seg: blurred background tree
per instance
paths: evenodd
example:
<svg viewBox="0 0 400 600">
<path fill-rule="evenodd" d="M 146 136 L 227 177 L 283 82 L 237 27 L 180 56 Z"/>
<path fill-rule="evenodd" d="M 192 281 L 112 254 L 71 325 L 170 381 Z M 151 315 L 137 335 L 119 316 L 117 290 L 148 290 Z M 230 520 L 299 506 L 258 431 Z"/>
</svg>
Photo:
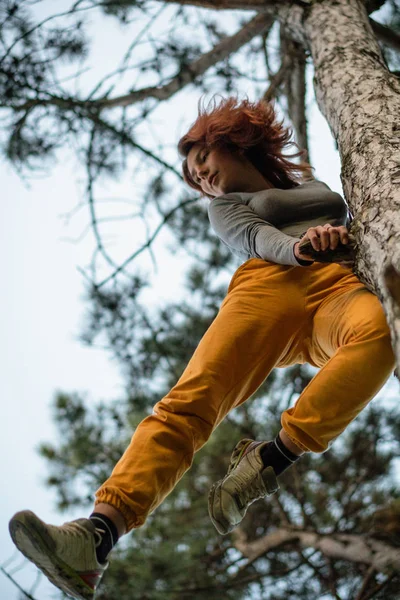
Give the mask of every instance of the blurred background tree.
<svg viewBox="0 0 400 600">
<path fill-rule="evenodd" d="M 91 506 L 94 490 L 103 482 L 124 450 L 137 424 L 177 381 L 202 336 L 214 318 L 226 292 L 227 282 L 238 263 L 210 229 L 205 203 L 183 185 L 175 143 L 188 124 L 179 122 L 179 102 L 206 93 L 244 93 L 273 102 L 292 129 L 295 140 L 311 163 L 307 127 L 307 74 L 313 66 L 309 53 L 296 38 L 287 11 L 306 9 L 310 0 L 274 3 L 263 0 L 214 2 L 204 0 L 156 1 L 141 0 L 56 2 L 34 1 L 3 1 L 0 7 L 2 55 L 0 59 L 0 100 L 3 152 L 23 177 L 50 170 L 64 150 L 76 153 L 78 166 L 87 174 L 84 198 L 94 242 L 92 261 L 81 268 L 87 282 L 87 317 L 81 341 L 89 345 L 105 347 L 122 368 L 126 382 L 126 398 L 90 407 L 79 394 L 60 393 L 54 401 L 54 417 L 60 436 L 59 445 L 42 444 L 41 451 L 49 470 L 48 484 L 56 491 L 60 511 L 79 504 L 86 510 Z M 398 407 L 370 406 L 324 456 L 307 456 L 281 477 L 281 493 L 252 505 L 241 527 L 225 538 L 217 535 L 206 513 L 209 485 L 225 473 L 234 444 L 241 438 L 269 439 L 279 431 L 279 414 L 298 396 L 315 372 L 305 364 L 274 372 L 246 405 L 231 413 L 196 458 L 192 468 L 145 526 L 120 542 L 98 595 L 99 600 L 116 599 L 200 598 L 341 599 L 398 598 L 400 562 L 399 502 L 393 467 L 398 454 L 399 426 Z M 400 70 L 400 10 L 396 0 L 368 1 L 364 3 L 388 69 L 397 76 Z M 182 287 L 173 303 L 153 294 L 151 268 L 156 269 L 164 254 L 186 257 Z M 105 31 L 110 22 L 129 41 L 119 64 L 111 71 L 93 75 L 97 47 L 109 44 Z M 102 200 L 102 186 L 112 180 L 116 193 L 130 185 L 131 197 L 111 206 Z M 373 13 L 386 6 L 384 23 L 374 19 Z M 166 134 L 170 121 L 176 125 L 176 139 Z M 130 254 L 116 236 L 130 239 Z"/>
</svg>

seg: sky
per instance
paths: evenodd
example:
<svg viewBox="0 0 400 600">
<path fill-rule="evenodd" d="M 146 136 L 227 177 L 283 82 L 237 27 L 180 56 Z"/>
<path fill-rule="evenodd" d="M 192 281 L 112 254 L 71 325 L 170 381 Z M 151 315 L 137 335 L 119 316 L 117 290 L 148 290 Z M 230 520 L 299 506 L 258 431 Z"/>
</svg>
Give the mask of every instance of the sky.
<svg viewBox="0 0 400 600">
<path fill-rule="evenodd" d="M 57 433 L 51 421 L 51 403 L 57 391 L 84 393 L 89 401 L 113 400 L 124 395 L 123 381 L 117 365 L 105 350 L 85 347 L 79 340 L 84 316 L 84 280 L 78 269 L 86 264 L 94 243 L 90 232 L 82 241 L 72 242 L 86 226 L 88 215 L 85 207 L 66 218 L 82 200 L 84 174 L 67 152 L 49 174 L 24 181 L 4 159 L 0 164 L 3 198 L 0 208 L 0 252 L 2 269 L 3 291 L 0 300 L 0 326 L 3 342 L 0 348 L 0 393 L 4 406 L 0 452 L 3 477 L 3 491 L 0 501 L 0 566 L 13 559 L 6 569 L 14 573 L 17 581 L 38 600 L 49 600 L 57 596 L 56 590 L 43 578 L 37 579 L 37 570 L 16 551 L 8 535 L 8 521 L 17 510 L 30 508 L 44 520 L 56 524 L 85 515 L 80 511 L 73 511 L 60 515 L 55 509 L 55 493 L 45 487 L 46 463 L 37 455 L 37 446 L 44 441 L 57 442 Z M 316 168 L 315 176 L 329 185 L 332 190 L 343 193 L 340 180 L 340 162 L 330 131 L 314 100 L 311 87 L 312 73 L 310 68 L 308 94 L 311 161 Z M 172 297 L 180 287 L 183 262 L 182 256 L 164 253 L 159 262 L 159 271 L 154 277 L 153 296 Z M 181 95 L 180 131 L 171 126 L 170 139 L 173 144 L 196 117 L 197 94 L 192 91 L 189 102 L 186 94 Z M 15 586 L 0 572 L 0 600 L 17 600 L 19 596 Z M 134 192 L 128 184 L 125 190 L 110 182 L 104 193 L 110 197 L 114 194 L 131 196 Z M 378 402 L 386 395 L 393 396 L 398 390 L 397 382 L 391 379 L 374 402 Z M 107 48 L 118 46 L 118 38 L 115 30 L 113 41 Z M 108 52 L 103 61 L 113 62 L 113 55 Z M 126 255 L 132 249 L 127 244 Z"/>
</svg>

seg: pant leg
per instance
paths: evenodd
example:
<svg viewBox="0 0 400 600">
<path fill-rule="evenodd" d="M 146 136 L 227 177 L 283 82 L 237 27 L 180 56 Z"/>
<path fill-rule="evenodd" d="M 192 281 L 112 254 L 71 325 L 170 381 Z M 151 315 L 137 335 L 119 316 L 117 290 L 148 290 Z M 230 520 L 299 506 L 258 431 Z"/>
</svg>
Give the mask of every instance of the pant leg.
<svg viewBox="0 0 400 600">
<path fill-rule="evenodd" d="M 284 366 L 298 361 L 304 321 L 306 317 L 304 307 L 304 268 L 278 265 L 258 259 L 252 259 L 242 265 L 235 274 L 217 316 L 203 337 L 179 381 L 163 399 L 155 405 L 153 413 L 139 424 L 127 449 L 108 479 L 96 493 L 96 503 L 103 502 L 111 504 L 123 514 L 129 529 L 142 525 L 148 514 L 160 504 L 191 465 L 194 453 L 201 448 L 215 428 L 229 411 L 250 397 L 262 383 L 275 365 Z"/>
<path fill-rule="evenodd" d="M 318 283 L 318 275 L 327 292 L 325 298 L 320 296 L 317 284 L 308 290 L 307 301 L 311 304 L 316 297 L 319 305 L 314 315 L 312 334 L 309 346 L 309 362 L 315 366 L 322 367 L 300 396 L 295 405 L 282 415 L 282 425 L 291 439 L 305 450 L 323 452 L 381 389 L 394 369 L 395 359 L 390 340 L 390 333 L 382 306 L 378 298 L 373 294 L 348 270 L 343 270 L 339 278 L 341 266 L 331 265 L 313 273 Z"/>
</svg>

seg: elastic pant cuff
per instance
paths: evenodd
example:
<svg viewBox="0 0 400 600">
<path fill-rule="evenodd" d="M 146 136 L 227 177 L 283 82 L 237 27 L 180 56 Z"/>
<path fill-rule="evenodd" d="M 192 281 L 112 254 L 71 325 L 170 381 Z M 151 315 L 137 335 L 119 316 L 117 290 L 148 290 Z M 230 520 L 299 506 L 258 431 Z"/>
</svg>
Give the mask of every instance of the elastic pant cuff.
<svg viewBox="0 0 400 600">
<path fill-rule="evenodd" d="M 305 452 L 311 452 L 311 450 L 305 446 L 305 445 L 300 442 L 289 433 L 285 427 L 283 427 L 284 430 L 286 434 L 291 441 L 293 443 L 298 447 Z"/>
<path fill-rule="evenodd" d="M 133 529 L 139 527 L 144 524 L 145 519 L 137 517 L 137 515 L 132 511 L 130 507 L 126 505 L 120 497 L 116 494 L 112 492 L 103 492 L 95 498 L 95 506 L 101 503 L 109 504 L 114 508 L 120 512 L 124 519 L 127 529 L 127 533 Z"/>
</svg>

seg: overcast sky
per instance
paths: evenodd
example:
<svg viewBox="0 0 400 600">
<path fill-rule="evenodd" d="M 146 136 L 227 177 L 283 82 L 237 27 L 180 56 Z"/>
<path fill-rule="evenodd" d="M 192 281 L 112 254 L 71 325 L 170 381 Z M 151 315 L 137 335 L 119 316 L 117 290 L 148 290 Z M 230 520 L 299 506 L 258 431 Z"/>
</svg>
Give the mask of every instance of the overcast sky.
<svg viewBox="0 0 400 600">
<path fill-rule="evenodd" d="M 90 232 L 81 242 L 74 244 L 64 239 L 76 237 L 84 228 L 88 218 L 86 208 L 68 220 L 64 217 L 82 200 L 84 173 L 77 170 L 76 161 L 65 153 L 49 176 L 23 181 L 5 161 L 0 164 L 3 198 L 0 208 L 0 255 L 2 259 L 3 292 L 1 296 L 0 327 L 2 333 L 0 395 L 5 407 L 1 440 L 1 466 L 3 481 L 0 509 L 0 564 L 15 556 L 8 570 L 21 567 L 14 576 L 29 592 L 35 581 L 37 570 L 16 553 L 8 534 L 8 520 L 18 510 L 29 508 L 46 521 L 57 524 L 83 515 L 79 510 L 60 516 L 55 510 L 55 496 L 43 485 L 47 465 L 37 456 L 36 448 L 43 441 L 56 441 L 56 432 L 51 421 L 51 403 L 57 390 L 85 392 L 90 402 L 123 397 L 123 382 L 117 366 L 103 350 L 85 348 L 78 340 L 84 313 L 82 298 L 84 291 L 83 278 L 76 267 L 86 265 L 93 243 Z M 316 168 L 315 176 L 329 185 L 332 190 L 342 193 L 339 160 L 328 126 L 318 110 L 309 85 L 311 162 Z M 165 259 L 157 276 L 157 291 L 171 298 L 179 284 L 183 261 L 178 256 Z M 197 96 L 192 93 L 190 103 L 182 93 L 181 120 L 187 127 L 195 119 Z M 33 593 L 37 600 L 48 600 L 56 595 L 54 588 L 43 577 Z M 18 594 L 15 587 L 0 572 L 0 599 L 17 600 Z M 170 133 L 171 143 L 175 143 L 184 131 L 172 126 Z M 393 389 L 398 384 L 391 381 L 379 397 Z M 134 195 L 133 187 L 127 186 L 124 192 L 127 197 Z M 119 44 L 117 34 L 111 45 L 109 39 L 108 50 Z M 108 60 L 112 71 L 113 56 L 108 54 L 103 60 Z M 114 189 L 111 183 L 106 192 L 111 198 Z M 311 85 L 312 73 L 310 69 L 309 80 Z"/>
</svg>

